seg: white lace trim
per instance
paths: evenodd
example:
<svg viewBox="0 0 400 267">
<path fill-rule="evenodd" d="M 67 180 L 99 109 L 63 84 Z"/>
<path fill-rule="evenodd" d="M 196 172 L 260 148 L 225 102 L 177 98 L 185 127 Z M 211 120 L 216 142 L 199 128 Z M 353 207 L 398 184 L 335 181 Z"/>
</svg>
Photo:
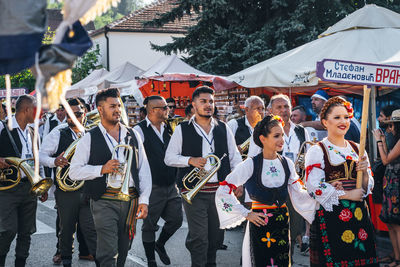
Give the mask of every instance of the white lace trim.
<svg viewBox="0 0 400 267">
<path fill-rule="evenodd" d="M 325 210 L 330 212 L 333 211 L 333 205 L 339 205 L 339 197 L 346 194 L 345 193 L 343 190 L 333 190 L 332 194 L 328 197 L 324 203 L 320 203 L 323 207 Z"/>
</svg>

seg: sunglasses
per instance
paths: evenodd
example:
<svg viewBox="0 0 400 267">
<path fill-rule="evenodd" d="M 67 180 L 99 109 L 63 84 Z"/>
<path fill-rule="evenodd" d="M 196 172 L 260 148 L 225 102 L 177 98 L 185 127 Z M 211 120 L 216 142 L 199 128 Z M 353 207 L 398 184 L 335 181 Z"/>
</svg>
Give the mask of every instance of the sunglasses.
<svg viewBox="0 0 400 267">
<path fill-rule="evenodd" d="M 167 107 L 171 108 L 169 109 L 176 109 L 176 105 L 172 105 Z"/>
<path fill-rule="evenodd" d="M 158 108 L 164 110 L 164 111 L 170 108 L 170 106 L 163 106 L 161 107 L 153 107 L 153 109 L 157 109 Z"/>
<path fill-rule="evenodd" d="M 74 115 L 78 118 L 80 117 L 85 113 L 81 112 L 74 112 Z M 68 113 L 67 115 L 69 117 L 70 117 Z"/>
</svg>

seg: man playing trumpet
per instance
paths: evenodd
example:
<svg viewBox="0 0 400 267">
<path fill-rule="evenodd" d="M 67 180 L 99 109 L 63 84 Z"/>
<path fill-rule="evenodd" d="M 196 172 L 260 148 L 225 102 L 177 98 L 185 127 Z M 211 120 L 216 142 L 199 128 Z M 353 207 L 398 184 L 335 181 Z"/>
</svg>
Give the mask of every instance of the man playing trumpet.
<svg viewBox="0 0 400 267">
<path fill-rule="evenodd" d="M 0 266 L 4 267 L 7 254 L 9 252 L 10 246 L 16 235 L 18 234 L 15 251 L 15 267 L 21 267 L 25 266 L 26 260 L 29 255 L 31 236 L 36 230 L 36 220 L 37 198 L 31 194 L 32 185 L 28 179 L 26 173 L 21 170 L 21 178 L 20 182 L 11 188 L 4 190 L 4 185 L 0 180 Z M 16 114 L 11 118 L 13 129 L 9 130 L 6 123 L 0 123 L 0 172 L 4 174 L 10 166 L 4 158 L 10 157 L 14 157 L 22 159 L 29 159 L 33 158 L 33 129 L 27 125 L 33 123 L 36 110 L 36 101 L 34 97 L 29 95 L 21 95 L 16 102 Z M 16 179 L 17 174 L 13 173 L 6 179 Z M 31 160 L 28 163 L 33 170 L 35 161 Z M 45 201 L 47 197 L 47 192 L 40 200 Z"/>
<path fill-rule="evenodd" d="M 76 182 L 76 186 L 67 187 L 65 185 L 69 178 L 68 174 L 64 180 L 59 180 L 69 168 L 69 163 L 64 154 L 73 142 L 85 134 L 80 132 L 78 128 L 67 114 L 67 120 L 68 126 L 56 129 L 52 131 L 44 138 L 42 146 L 40 150 L 40 163 L 44 166 L 55 169 L 57 167 L 63 168 L 61 172 L 56 177 L 56 172 L 54 172 L 54 179 L 56 187 L 55 197 L 58 208 L 58 212 L 60 219 L 59 250 L 60 248 L 62 262 L 65 267 L 71 266 L 73 250 L 74 234 L 76 232 L 78 221 L 80 226 L 90 254 L 95 256 L 96 252 L 96 233 L 90 208 L 87 196 L 83 194 L 83 190 L 80 183 Z M 77 99 L 70 99 L 68 102 L 71 108 L 79 122 L 83 123 L 85 116 L 83 104 Z M 80 185 L 79 189 L 77 185 Z"/>
<path fill-rule="evenodd" d="M 119 100 L 119 91 L 115 88 L 102 90 L 97 93 L 95 102 L 101 118 L 100 124 L 91 130 L 78 142 L 74 156 L 71 163 L 70 172 L 70 178 L 74 180 L 85 180 L 85 192 L 90 198 L 91 209 L 97 234 L 97 241 L 96 258 L 102 267 L 123 267 L 135 233 L 136 219 L 144 219 L 147 215 L 147 207 L 151 190 L 152 182 L 150 170 L 146 155 L 141 138 L 136 131 L 120 123 L 121 113 L 121 104 Z M 129 156 L 125 155 L 127 148 L 131 148 Z M 124 174 L 120 174 L 125 162 Z M 118 145 L 128 145 L 125 147 L 118 147 Z M 130 169 L 125 167 L 131 165 Z"/>
<path fill-rule="evenodd" d="M 242 161 L 236 146 L 233 134 L 226 124 L 212 117 L 215 108 L 214 103 L 214 90 L 206 86 L 201 86 L 194 91 L 192 98 L 195 115 L 188 121 L 183 122 L 177 126 L 172 136 L 165 155 L 165 162 L 167 166 L 178 167 L 178 185 L 184 193 L 182 182 L 182 178 L 194 168 L 204 168 L 206 171 L 212 168 L 210 160 L 204 158 L 209 155 L 214 155 L 221 159 L 221 167 L 201 189 L 190 204 L 184 201 L 184 207 L 187 218 L 189 231 L 186 240 L 186 246 L 191 255 L 191 262 L 192 266 L 216 266 L 216 259 L 217 243 L 222 231 L 219 228 L 219 221 L 215 203 L 215 193 L 219 186 L 219 182 L 222 182 L 235 166 Z M 228 156 L 223 158 L 224 153 Z"/>
</svg>

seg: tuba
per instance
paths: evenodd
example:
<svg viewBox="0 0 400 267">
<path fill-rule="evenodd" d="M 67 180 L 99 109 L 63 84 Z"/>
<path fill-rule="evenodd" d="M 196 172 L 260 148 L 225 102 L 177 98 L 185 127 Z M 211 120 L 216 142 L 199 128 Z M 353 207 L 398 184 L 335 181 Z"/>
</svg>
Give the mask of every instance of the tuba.
<svg viewBox="0 0 400 267">
<path fill-rule="evenodd" d="M 84 128 L 88 130 L 95 127 L 96 126 L 100 123 L 100 116 L 98 111 L 97 108 L 87 113 L 86 114 L 83 124 Z"/>
<path fill-rule="evenodd" d="M 212 166 L 211 170 L 206 170 L 202 168 L 195 168 L 190 172 L 183 177 L 182 181 L 184 187 L 189 191 L 181 193 L 182 197 L 187 203 L 192 204 L 192 200 L 195 196 L 201 189 L 211 178 L 220 168 L 222 159 L 228 155 L 224 154 L 220 160 L 216 155 L 212 155 L 212 154 L 205 157 L 206 159 L 213 158 L 216 162 Z"/>
<path fill-rule="evenodd" d="M 134 151 L 133 150 L 132 146 L 124 144 L 119 144 L 121 145 L 118 145 L 113 148 L 112 159 L 117 159 L 115 156 L 118 149 L 119 148 L 125 148 L 128 152 L 128 153 L 125 158 L 125 162 L 121 163 L 117 171 L 113 173 L 107 175 L 106 181 L 107 183 L 107 187 L 114 189 L 118 189 L 120 190 L 117 196 L 118 200 L 125 201 L 130 201 L 131 199 L 129 192 L 129 179 L 131 171 L 131 166 L 133 157 L 133 153 L 135 152 L 136 154 L 136 150 Z M 122 178 L 122 183 L 121 187 L 113 187 L 111 184 L 110 180 L 116 180 L 119 176 L 123 177 Z M 137 154 L 134 155 L 137 156 Z"/>
<path fill-rule="evenodd" d="M 305 146 L 308 145 L 315 145 L 317 142 L 315 138 L 314 141 L 306 141 L 301 144 L 298 155 L 297 156 L 295 162 L 295 167 L 296 171 L 302 180 L 303 179 L 305 178 Z"/>
<path fill-rule="evenodd" d="M 56 174 L 55 174 L 58 185 L 60 189 L 66 192 L 75 191 L 79 189 L 84 185 L 84 181 L 76 181 L 72 180 L 68 177 L 69 175 L 69 167 L 70 169 L 69 165 L 64 172 L 63 174 L 62 172 L 63 168 L 61 167 L 57 167 L 56 170 Z M 71 143 L 69 147 L 65 150 L 64 156 L 69 162 L 73 155 L 74 155 L 77 144 L 80 139 L 81 138 L 78 138 Z"/>
<path fill-rule="evenodd" d="M 42 195 L 47 192 L 53 183 L 52 179 L 48 178 L 35 177 L 34 171 L 31 166 L 26 162 L 34 159 L 22 159 L 15 157 L 6 157 L 5 160 L 7 164 L 12 165 L 9 168 L 0 170 L 0 191 L 10 189 L 16 186 L 21 180 L 21 169 L 25 173 L 32 186 L 31 193 L 36 196 Z M 16 173 L 17 177 L 15 180 L 10 178 L 10 176 L 14 176 Z"/>
</svg>

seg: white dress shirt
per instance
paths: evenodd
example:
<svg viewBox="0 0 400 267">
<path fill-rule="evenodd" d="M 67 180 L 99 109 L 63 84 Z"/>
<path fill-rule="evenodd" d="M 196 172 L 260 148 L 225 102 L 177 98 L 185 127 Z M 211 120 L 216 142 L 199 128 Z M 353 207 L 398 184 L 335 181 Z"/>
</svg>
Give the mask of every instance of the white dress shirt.
<svg viewBox="0 0 400 267">
<path fill-rule="evenodd" d="M 233 119 L 229 121 L 228 120 L 227 124 L 230 128 L 231 129 L 234 136 L 236 135 L 236 132 L 238 128 L 238 124 L 237 119 Z M 247 118 L 247 116 L 245 116 L 245 124 L 248 128 L 251 136 L 253 133 L 254 129 L 250 124 Z M 239 143 L 238 145 L 240 145 Z"/>
<path fill-rule="evenodd" d="M 58 128 L 53 129 L 43 140 L 41 148 L 39 152 L 40 160 L 40 164 L 46 167 L 53 168 L 57 166 L 53 163 L 58 155 L 56 157 L 52 157 L 57 151 L 59 145 L 60 139 L 60 132 L 58 126 L 56 127 Z M 73 140 L 76 140 L 78 137 L 76 133 L 70 128 L 69 128 L 71 132 Z M 85 132 L 80 132 L 79 135 L 83 136 Z"/>
<path fill-rule="evenodd" d="M 72 180 L 92 180 L 102 176 L 101 171 L 103 165 L 88 165 L 90 154 L 91 138 L 91 134 L 87 134 L 81 138 L 77 145 L 76 150 L 71 162 L 69 175 Z M 133 130 L 138 142 L 138 153 L 139 161 L 138 165 L 140 188 L 139 204 L 148 204 L 152 186 L 152 179 L 149 165 L 140 135 L 134 130 Z M 107 134 L 106 130 L 101 123 L 98 126 L 103 135 L 108 148 L 112 154 L 113 148 L 119 143 L 111 135 Z M 120 144 L 125 144 L 125 138 L 128 132 L 127 128 L 120 123 L 121 131 Z M 123 148 L 119 148 L 118 158 L 121 162 L 125 162 L 124 149 Z M 122 182 L 121 180 L 112 180 L 112 186 L 119 187 L 121 186 Z M 130 187 L 134 186 L 134 182 L 130 174 L 129 181 L 129 185 Z"/>
<path fill-rule="evenodd" d="M 163 143 L 164 143 L 163 136 L 165 125 L 165 124 L 166 123 L 162 122 L 160 127 L 160 131 L 158 130 L 156 126 L 154 126 L 148 118 L 146 115 L 145 121 L 146 119 L 146 124 L 147 128 L 150 124 L 156 134 Z M 145 141 L 145 137 L 141 128 L 139 125 L 136 125 L 134 128 L 139 134 L 141 137 L 143 142 Z"/>
<path fill-rule="evenodd" d="M 164 161 L 167 166 L 176 167 L 182 168 L 190 166 L 188 162 L 191 157 L 181 155 L 182 151 L 182 145 L 183 139 L 182 134 L 181 125 L 178 125 L 175 129 L 174 133 L 171 137 L 166 153 Z M 193 123 L 195 130 L 200 137 L 202 137 L 202 157 L 206 157 L 207 155 L 214 154 L 215 150 L 213 132 L 214 127 L 218 125 L 217 120 L 213 119 L 211 121 L 211 128 L 208 134 L 195 122 L 195 115 L 189 120 L 189 124 Z M 233 170 L 242 160 L 241 156 L 237 148 L 235 140 L 233 135 L 229 127 L 226 127 L 227 137 L 226 135 L 231 170 Z M 211 182 L 218 182 L 217 173 L 208 181 Z M 204 169 L 208 170 L 212 167 L 210 162 L 208 160 L 204 168 Z"/>
<path fill-rule="evenodd" d="M 42 138 L 43 138 L 47 135 L 49 134 L 50 130 L 50 120 L 54 120 L 57 121 L 57 125 L 59 125 L 66 122 L 66 118 L 65 117 L 63 121 L 61 121 L 59 120 L 56 114 L 53 115 L 53 116 L 46 120 L 45 124 L 44 125 L 43 133 Z"/>
<path fill-rule="evenodd" d="M 290 122 L 290 127 L 289 134 L 284 133 L 284 141 L 285 141 L 282 153 L 285 157 L 287 152 L 288 153 L 293 153 L 293 161 L 295 161 L 299 152 L 300 147 L 301 145 L 300 141 L 297 136 L 295 130 L 294 130 L 296 125 L 292 122 Z M 255 139 L 251 138 L 249 150 L 248 155 L 249 157 L 253 157 L 257 155 L 262 152 L 262 148 L 255 144 L 254 140 Z M 305 141 L 310 141 L 310 137 L 306 129 L 304 129 L 305 133 Z"/>
</svg>

